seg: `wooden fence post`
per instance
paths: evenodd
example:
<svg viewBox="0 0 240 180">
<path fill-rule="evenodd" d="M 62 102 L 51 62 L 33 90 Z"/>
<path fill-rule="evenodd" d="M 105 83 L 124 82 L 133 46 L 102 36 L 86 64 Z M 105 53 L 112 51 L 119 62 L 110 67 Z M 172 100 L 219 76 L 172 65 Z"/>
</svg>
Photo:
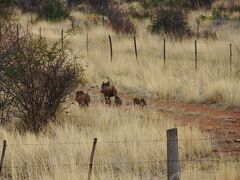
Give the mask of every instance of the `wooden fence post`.
<svg viewBox="0 0 240 180">
<path fill-rule="evenodd" d="M 89 39 L 88 34 L 87 32 L 86 39 L 86 44 L 87 56 L 89 56 Z"/>
<path fill-rule="evenodd" d="M 110 51 L 110 59 L 112 63 L 113 54 L 112 45 L 112 43 L 111 36 L 110 35 L 108 36 L 109 38 Z"/>
<path fill-rule="evenodd" d="M 4 159 L 6 150 L 7 143 L 5 139 L 3 142 L 3 146 L 1 158 L 0 165 L 0 177 L 2 173 Z"/>
<path fill-rule="evenodd" d="M 17 43 L 19 43 L 19 25 L 17 23 Z"/>
<path fill-rule="evenodd" d="M 136 61 L 138 57 L 137 47 L 136 38 L 134 35 L 134 45 L 135 51 Z"/>
<path fill-rule="evenodd" d="M 2 39 L 2 23 L 0 21 L 0 43 Z"/>
<path fill-rule="evenodd" d="M 30 17 L 30 22 L 33 23 L 33 14 L 31 10 Z"/>
<path fill-rule="evenodd" d="M 164 65 L 165 67 L 166 57 L 166 39 L 164 37 L 163 48 L 163 55 L 164 61 Z"/>
<path fill-rule="evenodd" d="M 92 171 L 93 165 L 94 156 L 97 142 L 97 138 L 94 138 L 94 140 L 91 153 L 90 160 L 89 169 L 88 176 L 88 180 L 92 179 L 91 178 Z"/>
<path fill-rule="evenodd" d="M 195 39 L 195 69 L 197 72 L 198 68 L 198 64 L 197 66 L 198 61 L 197 50 L 197 41 Z"/>
<path fill-rule="evenodd" d="M 177 128 L 173 128 L 175 129 L 168 129 L 167 132 L 167 170 L 168 180 L 180 180 L 180 167 L 179 160 L 178 145 L 178 141 Z"/>
<path fill-rule="evenodd" d="M 62 28 L 61 35 L 61 42 L 62 48 L 62 52 L 64 52 L 64 32 Z"/>
<path fill-rule="evenodd" d="M 232 71 L 232 44 L 230 42 L 230 74 Z"/>
<path fill-rule="evenodd" d="M 42 35 L 41 28 L 40 26 L 39 33 L 40 41 L 42 39 Z"/>
</svg>

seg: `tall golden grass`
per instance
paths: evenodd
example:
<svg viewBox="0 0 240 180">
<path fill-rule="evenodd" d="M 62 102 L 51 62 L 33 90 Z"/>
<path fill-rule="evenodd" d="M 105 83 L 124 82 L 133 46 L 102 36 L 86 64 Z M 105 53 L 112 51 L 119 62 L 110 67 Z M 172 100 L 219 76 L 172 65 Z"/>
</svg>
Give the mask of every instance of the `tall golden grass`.
<svg viewBox="0 0 240 180">
<path fill-rule="evenodd" d="M 234 162 L 228 162 L 213 154 L 214 146 L 211 141 L 197 140 L 198 139 L 210 139 L 210 134 L 201 132 L 196 126 L 182 125 L 161 115 L 161 113 L 153 110 L 130 107 L 111 108 L 102 106 L 102 104 L 97 103 L 86 109 L 79 109 L 77 105 L 73 105 L 69 108 L 70 114 L 63 113 L 59 116 L 58 125 L 54 124 L 50 125 L 43 133 L 37 136 L 30 134 L 22 134 L 10 132 L 4 129 L 0 130 L 1 137 L 8 140 L 8 146 L 4 166 L 9 168 L 3 168 L 4 177 L 12 179 L 86 179 L 88 170 L 88 166 L 93 138 L 97 137 L 99 142 L 97 145 L 94 163 L 93 179 L 166 179 L 166 129 L 174 127 L 178 128 L 179 134 L 179 150 L 181 162 L 182 179 L 200 179 L 204 178 L 211 179 L 237 179 L 239 176 L 239 170 L 238 163 Z M 203 161 L 190 161 L 199 159 Z"/>
</svg>

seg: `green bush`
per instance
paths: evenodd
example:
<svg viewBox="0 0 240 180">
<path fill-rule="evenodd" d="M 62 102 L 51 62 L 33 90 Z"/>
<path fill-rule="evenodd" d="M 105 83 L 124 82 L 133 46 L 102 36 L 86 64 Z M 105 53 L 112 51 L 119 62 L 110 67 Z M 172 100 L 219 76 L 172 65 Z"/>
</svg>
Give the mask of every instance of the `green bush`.
<svg viewBox="0 0 240 180">
<path fill-rule="evenodd" d="M 191 33 L 190 28 L 189 28 L 186 20 L 186 16 L 184 12 L 182 10 L 178 9 L 169 8 L 165 9 L 161 8 L 158 12 L 157 10 L 156 16 L 153 20 L 151 26 L 150 24 L 149 28 L 152 33 L 158 33 L 156 34 L 163 33 L 176 38 L 181 38 L 184 36 L 189 36 Z"/>
<path fill-rule="evenodd" d="M 63 1 L 59 0 L 47 0 L 42 6 L 40 10 L 39 15 L 41 18 L 45 18 L 45 19 L 54 21 L 61 20 L 67 18 L 69 14 L 68 13 L 67 9 Z"/>
</svg>

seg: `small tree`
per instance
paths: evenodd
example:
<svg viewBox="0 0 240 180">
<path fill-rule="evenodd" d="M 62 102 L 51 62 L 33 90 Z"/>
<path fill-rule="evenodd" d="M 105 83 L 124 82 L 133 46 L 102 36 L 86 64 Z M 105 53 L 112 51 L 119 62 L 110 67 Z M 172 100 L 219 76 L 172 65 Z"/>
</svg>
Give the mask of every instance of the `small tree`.
<svg viewBox="0 0 240 180">
<path fill-rule="evenodd" d="M 43 4 L 40 10 L 39 15 L 41 17 L 50 20 L 54 21 L 63 19 L 67 18 L 69 14 L 68 13 L 67 8 L 64 3 L 63 1 L 59 0 L 46 0 Z"/>
<path fill-rule="evenodd" d="M 21 119 L 21 126 L 25 131 L 38 132 L 42 130 L 49 122 L 55 119 L 56 112 L 58 111 L 61 104 L 65 102 L 67 97 L 80 83 L 84 83 L 83 74 L 84 71 L 82 66 L 76 64 L 79 57 L 73 54 L 73 52 L 67 48 L 66 43 L 62 50 L 61 43 L 56 43 L 52 46 L 48 45 L 47 40 L 42 38 L 40 39 L 35 37 L 28 32 L 24 32 L 21 38 L 17 39 L 12 26 L 9 31 L 2 35 L 4 39 L 0 44 L 0 86 L 3 92 L 13 99 L 13 103 L 12 105 L 16 110 L 14 114 L 17 117 Z"/>
<path fill-rule="evenodd" d="M 179 9 L 171 8 L 163 9 L 165 8 L 160 8 L 153 19 L 152 23 L 149 27 L 149 28 L 152 33 L 158 33 L 156 34 L 163 33 L 176 38 L 181 38 L 185 36 L 189 36 L 191 33 L 190 28 L 189 28 L 186 20 L 186 16 L 183 11 Z"/>
</svg>

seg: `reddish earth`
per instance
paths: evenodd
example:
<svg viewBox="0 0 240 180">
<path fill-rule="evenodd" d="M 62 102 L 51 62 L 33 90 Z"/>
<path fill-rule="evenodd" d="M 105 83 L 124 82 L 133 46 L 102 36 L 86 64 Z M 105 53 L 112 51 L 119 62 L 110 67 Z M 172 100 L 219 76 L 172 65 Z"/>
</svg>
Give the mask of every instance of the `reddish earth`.
<svg viewBox="0 0 240 180">
<path fill-rule="evenodd" d="M 190 104 L 178 102 L 158 100 L 154 99 L 146 98 L 148 104 L 147 108 L 152 108 L 158 111 L 160 111 L 165 115 L 171 118 L 184 124 L 191 124 L 198 125 L 202 130 L 210 132 L 214 136 L 212 137 L 217 143 L 217 150 L 219 154 L 224 155 L 229 155 L 240 156 L 240 108 L 230 109 L 225 108 L 221 106 L 214 105 L 194 104 Z M 124 101 L 130 101 L 135 97 L 123 95 L 125 94 L 120 94 Z M 101 95 L 96 92 L 98 91 L 93 92 L 96 95 Z"/>
<path fill-rule="evenodd" d="M 177 121 L 181 121 L 181 123 L 192 124 L 198 125 L 202 130 L 207 131 L 213 134 L 213 139 L 216 139 L 217 145 L 217 151 L 222 155 L 240 155 L 240 109 L 227 109 L 222 107 L 210 105 L 193 104 L 189 104 L 177 102 L 159 100 L 149 99 L 145 100 L 149 103 L 148 108 L 153 108 L 161 112 L 165 115 Z"/>
<path fill-rule="evenodd" d="M 216 139 L 217 145 L 217 149 L 220 154 L 227 155 L 240 155 L 240 109 L 228 109 L 211 105 L 190 104 L 175 102 L 155 100 L 147 99 L 151 107 L 155 107 L 159 111 L 177 121 L 181 121 L 182 123 L 186 123 L 198 125 L 202 130 L 207 131 L 213 134 L 213 139 Z"/>
</svg>

